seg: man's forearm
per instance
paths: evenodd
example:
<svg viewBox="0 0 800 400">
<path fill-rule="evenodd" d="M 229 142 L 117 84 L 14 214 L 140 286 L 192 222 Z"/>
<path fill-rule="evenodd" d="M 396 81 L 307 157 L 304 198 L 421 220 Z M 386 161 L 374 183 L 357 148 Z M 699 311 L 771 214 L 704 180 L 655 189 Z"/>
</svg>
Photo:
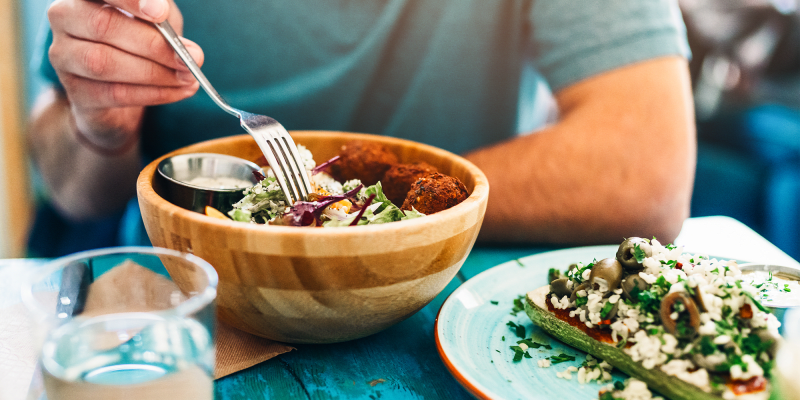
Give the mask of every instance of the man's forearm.
<svg viewBox="0 0 800 400">
<path fill-rule="evenodd" d="M 85 137 L 82 142 L 76 132 L 76 127 L 70 111 L 70 104 L 64 95 L 54 89 L 48 89 L 38 100 L 33 112 L 29 138 L 29 146 L 34 159 L 48 188 L 50 197 L 54 205 L 65 217 L 75 220 L 83 220 L 106 215 L 122 208 L 135 193 L 135 183 L 140 167 L 139 143 L 123 144 L 127 148 L 119 148 L 120 151 L 98 151 L 103 145 L 93 148 Z"/>
<path fill-rule="evenodd" d="M 489 203 L 480 238 L 484 241 L 556 243 L 616 243 L 628 236 L 657 237 L 665 241 L 673 241 L 688 214 L 696 159 L 695 133 L 689 80 L 685 61 L 677 58 L 666 58 L 633 65 L 592 78 L 569 87 L 557 94 L 561 117 L 558 123 L 539 132 L 466 155 L 486 173 L 491 186 Z"/>
</svg>

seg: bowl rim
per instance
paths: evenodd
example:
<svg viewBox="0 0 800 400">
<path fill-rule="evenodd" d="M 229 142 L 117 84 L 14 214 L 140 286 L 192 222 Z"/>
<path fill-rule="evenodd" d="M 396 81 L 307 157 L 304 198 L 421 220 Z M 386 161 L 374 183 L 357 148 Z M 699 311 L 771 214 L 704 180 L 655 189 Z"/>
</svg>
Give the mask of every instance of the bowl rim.
<svg viewBox="0 0 800 400">
<path fill-rule="evenodd" d="M 163 159 L 181 154 L 208 151 L 196 149 L 220 142 L 227 142 L 251 137 L 247 134 L 236 135 L 213 139 L 190 145 L 166 154 L 153 161 L 143 168 L 137 180 L 137 192 L 141 202 L 146 200 L 152 206 L 176 218 L 192 223 L 211 225 L 218 228 L 229 227 L 243 232 L 265 236 L 277 235 L 288 238 L 326 237 L 331 235 L 352 237 L 367 236 L 388 230 L 397 230 L 414 227 L 421 228 L 427 225 L 436 225 L 446 221 L 457 220 L 474 213 L 479 213 L 488 200 L 489 184 L 485 174 L 474 164 L 462 157 L 446 150 L 433 146 L 409 140 L 372 134 L 339 131 L 306 130 L 289 132 L 293 139 L 302 144 L 303 138 L 313 138 L 334 134 L 343 139 L 366 139 L 390 145 L 412 145 L 428 152 L 452 159 L 466 169 L 474 178 L 474 187 L 469 197 L 454 207 L 420 218 L 383 224 L 359 226 L 355 229 L 305 229 L 301 227 L 281 226 L 270 226 L 266 230 L 262 224 L 251 224 L 230 220 L 217 219 L 206 215 L 182 208 L 168 201 L 156 193 L 152 185 L 156 168 Z"/>
</svg>

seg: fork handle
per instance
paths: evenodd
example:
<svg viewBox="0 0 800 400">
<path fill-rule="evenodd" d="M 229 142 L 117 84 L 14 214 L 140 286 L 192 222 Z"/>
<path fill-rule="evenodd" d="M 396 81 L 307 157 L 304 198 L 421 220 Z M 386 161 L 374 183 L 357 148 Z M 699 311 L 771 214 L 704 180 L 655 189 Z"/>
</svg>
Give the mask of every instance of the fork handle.
<svg viewBox="0 0 800 400">
<path fill-rule="evenodd" d="M 166 19 L 160 23 L 153 23 L 158 29 L 198 81 L 200 85 L 218 106 L 227 112 L 237 117 L 241 117 L 239 111 L 228 104 L 214 88 L 208 80 L 181 41 L 179 37 Z"/>
</svg>

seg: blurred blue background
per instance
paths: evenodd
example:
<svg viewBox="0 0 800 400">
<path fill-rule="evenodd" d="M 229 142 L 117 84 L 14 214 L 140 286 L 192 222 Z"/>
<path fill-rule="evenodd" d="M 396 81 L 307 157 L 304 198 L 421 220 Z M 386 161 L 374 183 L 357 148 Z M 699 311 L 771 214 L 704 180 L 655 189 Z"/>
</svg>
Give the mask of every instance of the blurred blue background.
<svg viewBox="0 0 800 400">
<path fill-rule="evenodd" d="M 698 164 L 692 204 L 692 216 L 725 215 L 735 218 L 749 226 L 796 259 L 800 259 L 800 72 L 800 23 L 797 0 L 680 0 L 693 54 L 691 65 L 698 123 Z M 116 233 L 120 225 L 121 214 L 98 221 L 77 224 L 66 221 L 46 205 L 42 184 L 33 173 L 34 192 L 40 195 L 37 219 L 28 251 L 31 256 L 58 256 L 87 248 L 119 245 L 123 239 Z M 36 74 L 35 45 L 41 33 L 48 0 L 22 0 L 21 5 L 23 35 L 22 50 L 27 64 L 26 103 L 29 111 L 42 85 Z M 537 123 L 534 117 L 520 124 Z M 542 90 L 541 84 L 532 90 Z"/>
</svg>

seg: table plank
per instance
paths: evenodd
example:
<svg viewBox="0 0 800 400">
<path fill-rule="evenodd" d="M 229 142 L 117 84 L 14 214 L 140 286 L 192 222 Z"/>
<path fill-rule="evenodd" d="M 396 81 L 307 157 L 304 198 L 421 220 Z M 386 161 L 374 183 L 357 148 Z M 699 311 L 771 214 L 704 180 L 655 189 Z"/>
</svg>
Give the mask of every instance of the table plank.
<svg viewBox="0 0 800 400">
<path fill-rule="evenodd" d="M 471 397 L 448 373 L 437 353 L 434 338 L 433 324 L 439 309 L 448 295 L 463 282 L 455 277 L 442 292 L 427 306 L 404 321 L 380 333 L 361 339 L 338 344 L 322 345 L 296 345 L 297 350 L 280 356 L 248 369 L 216 381 L 215 394 L 217 399 L 294 398 L 325 399 L 338 397 L 367 400 L 381 398 L 429 398 L 470 399 Z"/>
</svg>

